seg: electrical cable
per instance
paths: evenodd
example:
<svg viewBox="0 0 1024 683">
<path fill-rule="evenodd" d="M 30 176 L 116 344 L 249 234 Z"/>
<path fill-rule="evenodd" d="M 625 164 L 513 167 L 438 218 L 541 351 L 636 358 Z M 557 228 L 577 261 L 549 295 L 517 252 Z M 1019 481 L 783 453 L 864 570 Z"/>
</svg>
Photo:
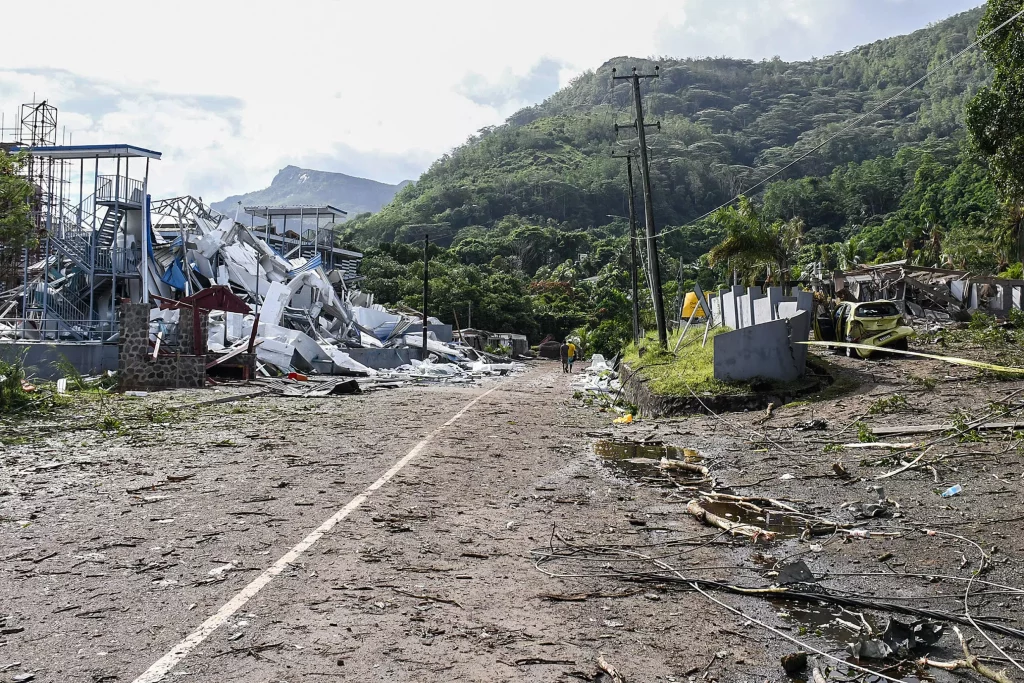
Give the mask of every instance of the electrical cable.
<svg viewBox="0 0 1024 683">
<path fill-rule="evenodd" d="M 859 116 L 841 129 L 794 160 L 748 188 L 728 201 L 683 225 L 663 231 L 654 237 L 666 235 L 694 225 L 719 210 L 728 207 L 742 197 L 780 175 L 818 151 L 834 140 L 857 126 L 865 119 L 872 116 L 928 79 L 940 70 L 951 64 L 1020 17 L 1024 15 L 1024 8 L 1009 19 L 938 65 L 909 85 L 871 110 Z M 647 235 L 635 238 L 648 240 Z"/>
<path fill-rule="evenodd" d="M 969 600 L 971 589 L 977 575 L 984 570 L 988 556 L 980 545 L 974 541 L 963 536 L 929 529 L 926 533 L 950 537 L 972 544 L 981 554 L 981 559 L 978 570 L 970 576 L 963 600 L 965 616 L 972 626 L 1003 656 L 1018 669 L 1024 672 L 1024 666 L 1010 656 L 986 633 L 980 628 L 970 613 Z"/>
</svg>

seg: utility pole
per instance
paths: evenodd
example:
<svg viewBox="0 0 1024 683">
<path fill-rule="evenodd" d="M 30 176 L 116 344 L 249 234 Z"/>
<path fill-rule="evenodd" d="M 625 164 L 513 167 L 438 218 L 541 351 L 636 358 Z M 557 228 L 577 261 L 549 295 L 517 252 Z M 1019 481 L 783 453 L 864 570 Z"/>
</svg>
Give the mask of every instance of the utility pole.
<svg viewBox="0 0 1024 683">
<path fill-rule="evenodd" d="M 638 343 L 640 335 L 639 316 L 638 280 L 637 259 L 637 223 L 635 206 L 633 174 L 632 170 L 633 154 L 630 150 L 624 155 L 618 155 L 612 154 L 613 158 L 622 158 L 626 160 L 628 186 L 628 192 L 630 259 L 630 276 L 632 307 L 632 324 L 634 345 Z"/>
<path fill-rule="evenodd" d="M 423 258 L 424 262 L 423 285 L 423 302 L 422 325 L 422 360 L 426 362 L 428 355 L 427 343 L 428 341 L 428 296 L 429 292 L 428 277 L 428 271 L 429 257 L 428 253 L 429 239 L 428 235 L 424 233 L 423 244 Z"/>
<path fill-rule="evenodd" d="M 634 66 L 629 76 L 617 76 L 613 67 L 613 80 L 630 80 L 634 102 L 635 118 L 633 124 L 621 125 L 615 124 L 616 134 L 620 128 L 634 128 L 638 135 L 644 198 L 646 238 L 656 322 L 658 330 L 659 345 L 663 348 L 667 348 L 667 330 L 657 245 L 657 231 L 654 220 L 651 189 L 649 160 L 646 139 L 646 127 L 650 125 L 660 128 L 660 122 L 653 124 L 645 124 L 640 89 L 640 80 L 659 77 L 659 67 L 655 66 L 655 74 L 639 74 Z"/>
</svg>

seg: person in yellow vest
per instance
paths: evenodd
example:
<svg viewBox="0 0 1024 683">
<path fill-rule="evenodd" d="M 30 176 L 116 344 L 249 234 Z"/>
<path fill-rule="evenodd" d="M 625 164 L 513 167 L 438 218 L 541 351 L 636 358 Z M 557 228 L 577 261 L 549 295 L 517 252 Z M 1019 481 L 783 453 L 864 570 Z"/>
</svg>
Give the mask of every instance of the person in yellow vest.
<svg viewBox="0 0 1024 683">
<path fill-rule="evenodd" d="M 568 364 L 568 370 L 571 374 L 574 361 L 576 356 L 577 350 L 576 345 L 571 341 L 569 341 L 568 346 L 568 354 L 567 358 Z"/>
</svg>

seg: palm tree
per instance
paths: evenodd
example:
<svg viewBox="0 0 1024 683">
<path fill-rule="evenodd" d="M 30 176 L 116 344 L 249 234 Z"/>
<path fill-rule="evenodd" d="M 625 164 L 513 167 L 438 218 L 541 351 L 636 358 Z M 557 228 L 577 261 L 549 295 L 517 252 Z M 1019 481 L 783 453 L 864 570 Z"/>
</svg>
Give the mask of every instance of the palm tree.
<svg viewBox="0 0 1024 683">
<path fill-rule="evenodd" d="M 711 217 L 711 222 L 724 230 L 726 237 L 709 252 L 709 261 L 713 267 L 727 262 L 736 270 L 744 271 L 751 282 L 755 281 L 759 273 L 768 271 L 770 279 L 781 285 L 788 285 L 793 255 L 799 250 L 803 235 L 804 223 L 802 219 L 795 218 L 785 222 L 779 221 L 769 224 L 764 221 L 748 198 L 741 197 L 737 206 L 717 210 Z"/>
<path fill-rule="evenodd" d="M 838 242 L 833 245 L 839 268 L 845 271 L 853 268 L 862 262 L 861 255 L 863 240 L 855 237 L 845 242 Z"/>
</svg>

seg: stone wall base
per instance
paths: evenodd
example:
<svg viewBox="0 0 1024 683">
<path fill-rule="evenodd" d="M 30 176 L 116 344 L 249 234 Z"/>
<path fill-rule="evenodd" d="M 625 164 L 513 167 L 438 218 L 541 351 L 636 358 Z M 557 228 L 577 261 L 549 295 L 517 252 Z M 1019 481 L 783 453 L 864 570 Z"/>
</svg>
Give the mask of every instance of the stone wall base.
<svg viewBox="0 0 1024 683">
<path fill-rule="evenodd" d="M 770 403 L 780 407 L 801 397 L 818 391 L 832 383 L 833 378 L 827 374 L 819 375 L 808 374 L 801 382 L 779 388 L 767 388 L 763 391 L 738 394 L 723 394 L 709 395 L 667 396 L 654 393 L 648 386 L 648 380 L 624 364 L 620 365 L 619 378 L 623 385 L 622 394 L 627 401 L 637 407 L 640 416 L 651 418 L 669 417 L 690 414 L 701 414 L 765 410 Z"/>
</svg>

